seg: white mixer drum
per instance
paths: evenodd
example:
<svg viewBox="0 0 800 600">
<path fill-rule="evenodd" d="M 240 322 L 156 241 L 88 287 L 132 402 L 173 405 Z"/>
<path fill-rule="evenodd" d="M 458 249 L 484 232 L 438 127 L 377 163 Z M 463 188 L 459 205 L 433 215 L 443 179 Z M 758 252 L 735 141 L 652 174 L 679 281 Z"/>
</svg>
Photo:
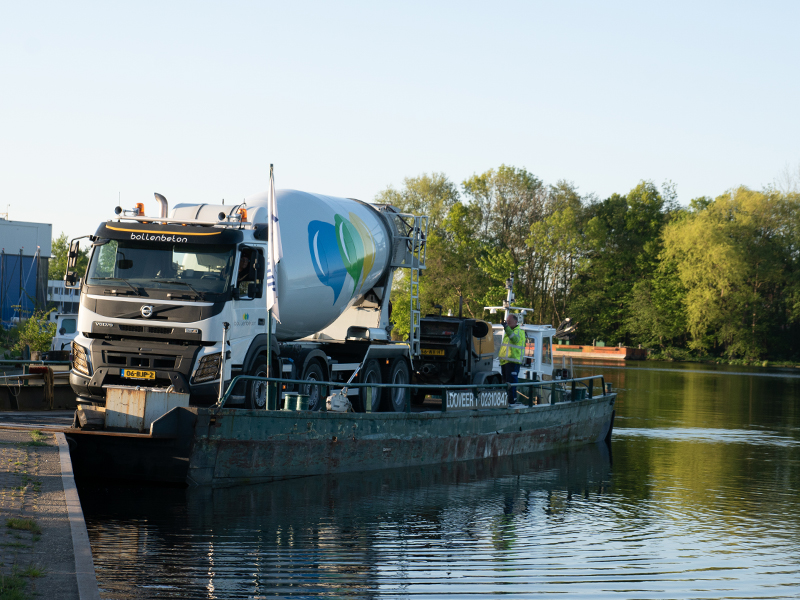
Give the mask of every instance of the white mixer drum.
<svg viewBox="0 0 800 600">
<path fill-rule="evenodd" d="M 391 232 L 382 215 L 368 204 L 355 200 L 314 194 L 293 190 L 278 190 L 276 194 L 283 252 L 283 258 L 278 267 L 278 296 L 281 321 L 277 326 L 277 338 L 282 341 L 300 339 L 323 329 L 332 323 L 357 299 L 376 285 L 389 267 L 391 255 Z M 248 209 L 267 205 L 267 193 L 246 199 Z"/>
</svg>

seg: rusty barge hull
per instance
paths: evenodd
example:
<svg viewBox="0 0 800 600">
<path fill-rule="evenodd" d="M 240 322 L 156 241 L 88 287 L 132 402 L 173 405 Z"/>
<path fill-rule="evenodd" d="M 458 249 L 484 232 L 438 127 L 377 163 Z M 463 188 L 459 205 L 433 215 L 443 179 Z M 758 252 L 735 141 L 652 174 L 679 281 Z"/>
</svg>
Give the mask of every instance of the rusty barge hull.
<svg viewBox="0 0 800 600">
<path fill-rule="evenodd" d="M 616 393 L 583 400 L 515 409 L 487 409 L 466 411 L 394 413 L 352 413 L 275 411 L 203 408 L 177 408 L 154 423 L 152 435 L 69 431 L 77 474 L 176 482 L 221 487 L 317 475 L 427 465 L 517 455 L 602 442 L 612 433 Z"/>
</svg>

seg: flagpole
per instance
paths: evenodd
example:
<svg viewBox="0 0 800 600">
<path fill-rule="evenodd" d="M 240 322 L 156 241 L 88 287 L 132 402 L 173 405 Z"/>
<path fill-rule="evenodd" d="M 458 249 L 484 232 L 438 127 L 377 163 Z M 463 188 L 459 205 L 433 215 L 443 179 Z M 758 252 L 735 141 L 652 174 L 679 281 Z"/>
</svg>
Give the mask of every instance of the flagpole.
<svg viewBox="0 0 800 600">
<path fill-rule="evenodd" d="M 268 265 L 274 265 L 273 259 L 270 255 L 273 251 L 273 244 L 271 239 L 272 227 L 272 207 L 274 200 L 273 196 L 274 192 L 274 183 L 273 164 L 270 164 L 270 183 L 269 200 L 270 206 L 268 213 L 270 222 L 268 226 L 269 235 L 267 253 Z M 267 378 L 271 377 L 272 355 L 271 349 L 272 335 L 272 306 L 268 306 L 267 331 L 267 339 L 268 355 L 266 369 L 266 374 Z M 266 387 L 267 396 L 265 406 L 266 410 L 277 410 L 278 406 L 277 393 L 277 388 L 269 381 Z"/>
<path fill-rule="evenodd" d="M 271 348 L 272 312 L 271 307 L 268 307 L 267 330 L 267 339 L 268 355 L 266 369 L 266 375 L 268 379 L 271 375 L 271 369 L 272 355 Z M 278 406 L 273 406 L 271 400 L 274 400 L 274 393 L 272 393 L 272 386 L 270 382 L 267 382 L 266 389 L 266 399 L 265 408 L 268 410 L 275 410 Z M 273 164 L 270 164 L 270 195 L 269 202 L 272 202 L 271 194 L 273 175 Z M 267 254 L 268 265 L 271 264 L 269 254 L 272 251 L 271 244 L 268 243 Z M 267 212 L 271 217 L 271 209 Z"/>
<path fill-rule="evenodd" d="M 271 371 L 272 355 L 271 351 L 272 321 L 272 312 L 270 308 L 268 311 L 267 328 L 267 336 L 268 356 L 266 368 L 266 374 L 267 378 L 271 377 Z M 276 394 L 272 382 L 267 382 L 267 395 L 265 407 L 268 410 L 276 410 L 277 408 Z"/>
</svg>

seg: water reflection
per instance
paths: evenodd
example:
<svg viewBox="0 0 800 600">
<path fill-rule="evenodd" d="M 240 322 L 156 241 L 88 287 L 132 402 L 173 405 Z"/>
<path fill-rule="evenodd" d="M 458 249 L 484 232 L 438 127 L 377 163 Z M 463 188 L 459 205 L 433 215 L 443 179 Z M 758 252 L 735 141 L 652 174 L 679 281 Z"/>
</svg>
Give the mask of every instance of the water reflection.
<svg viewBox="0 0 800 600">
<path fill-rule="evenodd" d="M 81 495 L 104 598 L 222 598 L 325 595 L 371 597 L 401 593 L 420 586 L 427 594 L 452 593 L 466 584 L 481 586 L 487 593 L 498 581 L 514 582 L 513 567 L 528 551 L 530 528 L 536 522 L 564 523 L 576 503 L 589 503 L 603 496 L 609 483 L 610 455 L 605 445 L 584 447 L 567 453 L 543 454 L 434 467 L 302 479 L 226 489 L 179 489 L 82 486 Z M 536 546 L 558 548 L 558 539 L 540 539 Z M 574 525 L 565 534 L 583 537 L 582 528 Z"/>
<path fill-rule="evenodd" d="M 511 597 L 686 598 L 800 598 L 800 438 L 797 419 L 800 379 L 728 373 L 711 375 L 664 364 L 653 370 L 638 367 L 605 371 L 620 393 L 611 458 L 604 446 L 589 446 L 575 451 L 438 467 L 303 479 L 228 490 L 80 487 L 103 598 L 261 598 L 326 596 L 334 598 L 482 597 L 501 593 Z"/>
</svg>

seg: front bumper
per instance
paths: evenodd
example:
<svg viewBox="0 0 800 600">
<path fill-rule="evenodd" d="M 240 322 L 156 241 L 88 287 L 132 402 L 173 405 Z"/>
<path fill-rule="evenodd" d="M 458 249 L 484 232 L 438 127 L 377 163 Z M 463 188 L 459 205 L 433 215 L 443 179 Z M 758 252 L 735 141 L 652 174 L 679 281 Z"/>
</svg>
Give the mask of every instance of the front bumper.
<svg viewBox="0 0 800 600">
<path fill-rule="evenodd" d="M 113 367 L 98 367 L 90 378 L 74 370 L 70 370 L 70 384 L 74 392 L 82 399 L 101 404 L 105 403 L 106 390 L 105 386 L 111 385 L 137 387 L 167 387 L 171 384 L 175 391 L 181 393 L 190 393 L 192 404 L 206 404 L 210 401 L 214 401 L 218 398 L 219 382 L 215 381 L 192 385 L 183 374 L 169 371 L 156 371 L 156 381 L 123 378 L 120 373 L 121 369 Z"/>
</svg>

